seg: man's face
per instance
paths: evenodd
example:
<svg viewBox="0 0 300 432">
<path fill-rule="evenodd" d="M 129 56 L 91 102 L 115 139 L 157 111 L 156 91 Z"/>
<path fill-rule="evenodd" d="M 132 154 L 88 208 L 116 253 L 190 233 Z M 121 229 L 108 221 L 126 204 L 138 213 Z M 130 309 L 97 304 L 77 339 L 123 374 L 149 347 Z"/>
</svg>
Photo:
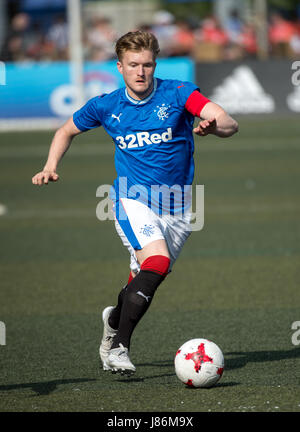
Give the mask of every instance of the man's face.
<svg viewBox="0 0 300 432">
<path fill-rule="evenodd" d="M 119 71 L 122 75 L 128 92 L 130 96 L 136 99 L 143 99 L 151 93 L 153 86 L 153 77 L 156 65 L 152 52 L 148 50 L 144 50 L 139 52 L 131 51 L 125 51 L 121 60 L 116 63 Z"/>
</svg>

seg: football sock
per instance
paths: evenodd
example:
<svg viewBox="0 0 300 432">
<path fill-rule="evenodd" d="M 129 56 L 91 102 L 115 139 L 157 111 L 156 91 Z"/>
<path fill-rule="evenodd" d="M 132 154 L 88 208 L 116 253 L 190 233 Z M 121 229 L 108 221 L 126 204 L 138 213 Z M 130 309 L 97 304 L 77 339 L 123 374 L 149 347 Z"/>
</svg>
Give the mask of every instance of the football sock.
<svg viewBox="0 0 300 432">
<path fill-rule="evenodd" d="M 133 279 L 132 273 L 130 272 L 127 284 L 121 290 L 118 296 L 118 302 L 117 304 L 110 314 L 108 321 L 109 326 L 114 329 L 118 329 L 120 317 L 123 301 L 124 296 L 127 288 L 130 283 Z"/>
<path fill-rule="evenodd" d="M 132 273 L 131 270 L 129 276 L 127 284 L 128 286 L 129 284 L 133 279 Z"/>
<path fill-rule="evenodd" d="M 117 333 L 113 340 L 112 349 L 119 347 L 120 342 L 125 347 L 130 348 L 130 341 L 132 333 L 138 323 L 149 307 L 156 290 L 160 284 L 165 278 L 168 272 L 170 262 L 170 258 L 160 255 L 155 255 L 146 259 L 143 263 L 139 273 L 129 284 L 122 295 L 122 305 L 118 329 Z"/>
</svg>

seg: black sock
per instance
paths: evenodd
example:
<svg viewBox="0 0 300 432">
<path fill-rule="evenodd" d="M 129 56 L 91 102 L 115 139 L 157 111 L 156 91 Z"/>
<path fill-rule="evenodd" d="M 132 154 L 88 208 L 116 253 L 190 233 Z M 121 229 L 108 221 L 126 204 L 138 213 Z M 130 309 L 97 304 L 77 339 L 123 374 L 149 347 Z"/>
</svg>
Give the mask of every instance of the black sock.
<svg viewBox="0 0 300 432">
<path fill-rule="evenodd" d="M 165 276 L 151 271 L 141 270 L 137 276 L 133 279 L 126 289 L 121 291 L 122 297 L 122 304 L 119 322 L 118 331 L 115 337 L 111 349 L 119 347 L 120 342 L 125 347 L 130 348 L 130 339 L 133 331 L 136 326 L 149 307 L 156 290 L 160 283 L 164 280 Z"/>
<path fill-rule="evenodd" d="M 120 317 L 123 303 L 124 297 L 125 294 L 128 286 L 128 284 L 123 287 L 118 296 L 118 302 L 114 309 L 111 312 L 108 321 L 109 326 L 114 329 L 118 329 L 119 325 Z"/>
</svg>

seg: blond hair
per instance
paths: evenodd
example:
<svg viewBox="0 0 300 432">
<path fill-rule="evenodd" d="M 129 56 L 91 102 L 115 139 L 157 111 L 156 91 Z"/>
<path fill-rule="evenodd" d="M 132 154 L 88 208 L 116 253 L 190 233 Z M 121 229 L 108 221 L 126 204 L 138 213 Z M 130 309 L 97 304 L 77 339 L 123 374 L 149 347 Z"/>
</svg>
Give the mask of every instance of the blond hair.
<svg viewBox="0 0 300 432">
<path fill-rule="evenodd" d="M 147 50 L 152 51 L 155 60 L 160 50 L 158 42 L 156 38 L 152 33 L 144 31 L 135 31 L 133 32 L 129 32 L 124 35 L 117 40 L 115 49 L 118 59 L 121 60 L 123 55 L 126 51 L 134 51 L 138 52 L 143 50 Z"/>
</svg>

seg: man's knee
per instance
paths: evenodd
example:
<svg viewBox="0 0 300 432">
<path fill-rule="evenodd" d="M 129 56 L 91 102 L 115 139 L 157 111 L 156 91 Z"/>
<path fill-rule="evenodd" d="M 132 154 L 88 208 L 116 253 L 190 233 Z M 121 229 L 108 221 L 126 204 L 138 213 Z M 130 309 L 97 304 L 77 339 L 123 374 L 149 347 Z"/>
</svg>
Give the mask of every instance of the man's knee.
<svg viewBox="0 0 300 432">
<path fill-rule="evenodd" d="M 162 276 L 163 278 L 167 276 L 170 264 L 170 259 L 168 256 L 162 255 L 152 255 L 150 256 L 144 260 L 141 266 L 141 270 L 155 273 L 158 275 Z"/>
<path fill-rule="evenodd" d="M 160 239 L 149 243 L 140 250 L 135 251 L 137 259 L 140 265 L 140 266 L 149 258 L 153 256 L 163 256 L 169 258 L 170 258 L 169 253 L 168 247 L 165 240 L 164 239 Z"/>
</svg>

